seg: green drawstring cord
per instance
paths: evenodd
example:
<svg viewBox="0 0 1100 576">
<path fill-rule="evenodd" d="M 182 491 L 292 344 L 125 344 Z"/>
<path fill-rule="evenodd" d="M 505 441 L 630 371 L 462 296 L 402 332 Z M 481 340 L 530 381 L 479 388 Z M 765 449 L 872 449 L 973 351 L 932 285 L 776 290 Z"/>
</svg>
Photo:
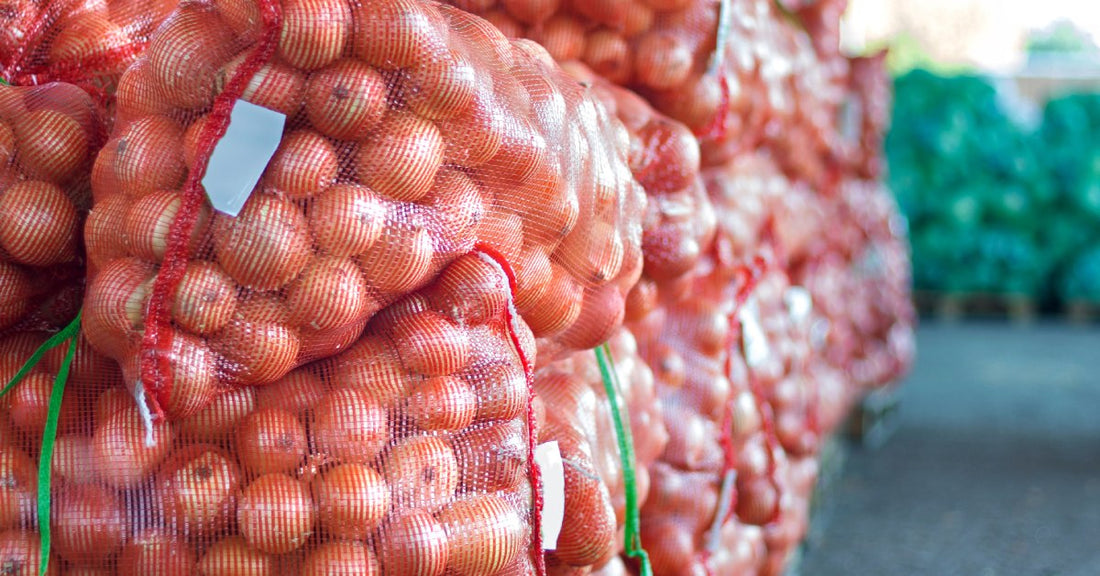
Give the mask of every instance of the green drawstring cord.
<svg viewBox="0 0 1100 576">
<path fill-rule="evenodd" d="M 52 457 L 56 439 L 59 416 L 65 384 L 68 378 L 75 355 L 81 317 L 79 312 L 72 322 L 61 331 L 51 337 L 36 350 L 11 380 L 0 392 L 0 398 L 15 386 L 39 363 L 46 352 L 68 341 L 67 352 L 55 378 L 50 397 L 39 461 L 38 478 L 37 510 L 40 533 L 40 575 L 44 576 L 47 572 L 51 547 L 51 535 L 50 526 Z"/>
<path fill-rule="evenodd" d="M 641 576 L 653 576 L 649 557 L 641 543 L 640 532 L 640 517 L 637 499 L 635 469 L 635 458 L 630 424 L 624 421 L 620 404 L 621 395 L 617 375 L 613 368 L 614 361 L 608 343 L 604 344 L 594 349 L 598 362 L 616 431 L 624 478 L 625 502 L 625 552 L 627 556 L 638 559 L 640 563 Z"/>
</svg>

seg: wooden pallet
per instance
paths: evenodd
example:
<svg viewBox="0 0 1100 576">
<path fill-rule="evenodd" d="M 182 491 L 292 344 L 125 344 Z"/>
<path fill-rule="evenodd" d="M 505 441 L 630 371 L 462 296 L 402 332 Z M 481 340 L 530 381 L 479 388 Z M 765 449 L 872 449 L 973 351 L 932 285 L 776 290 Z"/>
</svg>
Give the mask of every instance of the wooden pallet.
<svg viewBox="0 0 1100 576">
<path fill-rule="evenodd" d="M 871 391 L 856 405 L 848 419 L 847 432 L 850 439 L 864 448 L 876 449 L 884 445 L 895 433 L 900 423 L 900 400 L 897 388 L 891 385 Z"/>
<path fill-rule="evenodd" d="M 921 316 L 945 322 L 955 322 L 965 318 L 1004 319 L 1017 324 L 1026 324 L 1034 321 L 1038 313 L 1038 304 L 1034 298 L 1028 295 L 1018 294 L 979 293 L 971 294 L 957 294 L 919 291 L 914 293 L 914 301 Z"/>
<path fill-rule="evenodd" d="M 1063 314 L 1065 319 L 1068 323 L 1080 325 L 1093 324 L 1100 322 L 1100 302 L 1084 301 L 1071 301 L 1063 304 Z"/>
</svg>

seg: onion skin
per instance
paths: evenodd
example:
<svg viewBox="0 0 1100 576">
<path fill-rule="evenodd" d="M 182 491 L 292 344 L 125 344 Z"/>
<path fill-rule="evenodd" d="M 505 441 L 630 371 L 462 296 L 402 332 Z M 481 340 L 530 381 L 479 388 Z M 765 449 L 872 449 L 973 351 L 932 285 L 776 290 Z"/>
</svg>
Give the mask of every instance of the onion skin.
<svg viewBox="0 0 1100 576">
<path fill-rule="evenodd" d="M 253 546 L 261 551 L 273 554 L 283 554 L 291 552 L 304 545 L 313 531 L 316 518 L 314 505 L 306 487 L 297 480 L 283 474 L 269 474 L 258 478 L 245 488 L 241 495 L 237 509 L 237 519 L 242 535 Z"/>
</svg>

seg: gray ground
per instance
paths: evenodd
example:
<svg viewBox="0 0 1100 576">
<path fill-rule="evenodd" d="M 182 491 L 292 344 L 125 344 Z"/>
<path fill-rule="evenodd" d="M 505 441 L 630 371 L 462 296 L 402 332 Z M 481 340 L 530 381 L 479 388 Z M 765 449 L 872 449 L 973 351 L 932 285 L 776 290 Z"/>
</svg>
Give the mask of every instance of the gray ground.
<svg viewBox="0 0 1100 576">
<path fill-rule="evenodd" d="M 812 539 L 801 565 L 801 576 L 926 576 L 1100 576 L 1100 327 L 1075 327 L 1047 322 L 1023 328 L 1001 323 L 937 324 L 929 321 L 919 330 L 919 361 L 901 396 L 901 426 L 888 443 L 878 450 L 852 449 L 843 474 L 832 489 L 823 529 Z"/>
</svg>

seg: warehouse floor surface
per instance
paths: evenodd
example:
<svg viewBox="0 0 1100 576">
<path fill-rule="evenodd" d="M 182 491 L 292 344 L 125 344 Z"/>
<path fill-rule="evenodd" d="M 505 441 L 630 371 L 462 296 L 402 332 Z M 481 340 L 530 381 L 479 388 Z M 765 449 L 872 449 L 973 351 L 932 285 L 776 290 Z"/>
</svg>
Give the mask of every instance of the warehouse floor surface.
<svg viewBox="0 0 1100 576">
<path fill-rule="evenodd" d="M 918 363 L 900 393 L 900 426 L 887 443 L 878 449 L 851 447 L 841 477 L 830 487 L 829 498 L 801 562 L 800 576 L 1100 576 L 1100 326 L 1079 327 L 1047 322 L 1023 327 L 1002 323 L 941 324 L 928 320 L 918 333 Z"/>
</svg>

